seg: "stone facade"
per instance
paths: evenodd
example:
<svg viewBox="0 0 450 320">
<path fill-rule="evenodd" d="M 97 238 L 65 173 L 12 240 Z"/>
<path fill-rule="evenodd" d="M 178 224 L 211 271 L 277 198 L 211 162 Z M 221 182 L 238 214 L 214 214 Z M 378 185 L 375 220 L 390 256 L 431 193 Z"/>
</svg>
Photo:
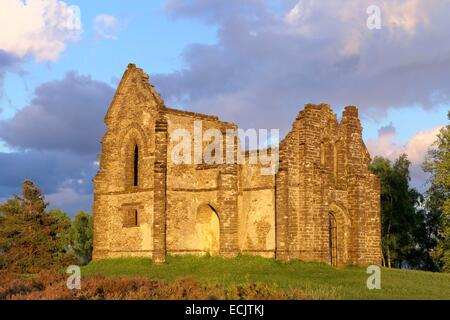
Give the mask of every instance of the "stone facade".
<svg viewBox="0 0 450 320">
<path fill-rule="evenodd" d="M 241 253 L 253 254 L 285 260 L 296 259 L 327 262 L 334 265 L 379 263 L 381 258 L 380 233 L 380 182 L 368 169 L 370 157 L 362 139 L 362 130 L 356 106 L 346 107 L 340 123 L 328 105 L 307 105 L 298 115 L 291 130 L 279 145 L 280 159 L 278 173 L 271 175 L 261 175 L 261 164 L 239 164 L 237 160 L 231 164 L 174 164 L 170 154 L 174 147 L 171 135 L 176 128 L 193 130 L 195 121 L 202 121 L 202 129 L 217 128 L 223 133 L 228 129 L 237 129 L 235 124 L 221 121 L 216 117 L 168 108 L 150 83 L 148 76 L 139 68 L 129 64 L 105 118 L 107 131 L 102 140 L 102 154 L 99 171 L 94 179 L 94 259 L 124 256 L 143 256 L 152 258 L 156 262 L 163 262 L 167 254 L 223 255 L 231 257 Z M 231 152 L 235 160 L 238 154 L 248 158 L 252 151 L 242 152 L 237 144 Z"/>
</svg>

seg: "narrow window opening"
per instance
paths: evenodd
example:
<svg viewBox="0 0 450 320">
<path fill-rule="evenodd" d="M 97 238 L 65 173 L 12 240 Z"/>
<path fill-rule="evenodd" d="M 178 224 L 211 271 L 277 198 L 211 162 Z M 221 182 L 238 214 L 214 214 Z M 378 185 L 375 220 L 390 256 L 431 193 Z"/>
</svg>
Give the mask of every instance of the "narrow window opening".
<svg viewBox="0 0 450 320">
<path fill-rule="evenodd" d="M 138 210 L 134 210 L 134 225 L 137 226 L 139 225 L 138 216 Z"/>
<path fill-rule="evenodd" d="M 320 161 L 323 166 L 325 163 L 325 146 L 323 142 L 321 142 L 320 147 Z"/>
<path fill-rule="evenodd" d="M 134 180 L 133 184 L 134 186 L 138 186 L 138 179 L 139 173 L 138 175 L 139 161 L 139 154 L 138 147 L 139 146 L 135 145 L 134 156 Z"/>
<path fill-rule="evenodd" d="M 335 179 L 337 179 L 338 171 L 338 152 L 337 147 L 335 144 L 333 147 L 333 171 Z"/>
<path fill-rule="evenodd" d="M 338 265 L 337 258 L 337 227 L 336 220 L 333 214 L 329 212 L 329 247 L 330 263 L 333 267 Z"/>
</svg>

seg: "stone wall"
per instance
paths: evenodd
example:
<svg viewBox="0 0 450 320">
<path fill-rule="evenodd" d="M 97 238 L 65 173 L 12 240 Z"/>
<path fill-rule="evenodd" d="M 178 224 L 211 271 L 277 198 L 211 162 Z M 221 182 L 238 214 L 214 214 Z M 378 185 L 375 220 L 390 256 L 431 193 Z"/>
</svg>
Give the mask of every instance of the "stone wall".
<svg viewBox="0 0 450 320">
<path fill-rule="evenodd" d="M 153 256 L 154 189 L 154 178 L 153 174 L 155 163 L 155 119 L 163 104 L 161 99 L 148 82 L 148 76 L 141 70 L 130 65 L 123 77 L 105 119 L 107 130 L 101 142 L 102 146 L 102 151 L 99 171 L 94 179 L 94 247 L 93 258 L 97 259 L 118 256 Z M 134 147 L 139 146 L 139 167 L 138 186 L 133 186 Z M 137 210 L 138 222 L 133 226 L 129 224 L 129 213 Z"/>
<path fill-rule="evenodd" d="M 378 263 L 381 257 L 380 234 L 379 181 L 368 169 L 370 158 L 362 139 L 362 130 L 358 117 L 357 108 L 352 106 L 346 107 L 340 124 L 328 104 L 308 105 L 299 114 L 292 129 L 280 145 L 280 170 L 276 176 L 277 254 L 278 259 L 299 259 L 313 261 L 324 261 L 338 265 L 353 263 Z M 336 231 L 330 231 L 330 220 L 335 221 Z M 330 241 L 336 247 L 330 249 Z"/>
<path fill-rule="evenodd" d="M 370 157 L 362 140 L 362 131 L 356 107 L 346 107 L 340 124 L 328 105 L 307 105 L 298 115 L 290 131 L 279 146 L 280 161 L 277 175 L 261 175 L 261 164 L 247 162 L 256 151 L 241 151 L 236 137 L 234 148 L 228 151 L 233 163 L 210 164 L 203 162 L 178 164 L 174 162 L 172 154 L 177 143 L 176 129 L 185 129 L 194 137 L 194 123 L 201 120 L 202 132 L 210 128 L 218 129 L 224 138 L 227 129 L 237 129 L 236 124 L 220 121 L 217 117 L 168 108 L 149 83 L 148 77 L 142 70 L 130 65 L 124 75 L 105 118 L 107 131 L 102 140 L 102 153 L 99 172 L 94 179 L 94 259 L 122 256 L 146 256 L 163 263 L 167 254 L 223 255 L 231 257 L 241 253 L 253 254 L 285 260 L 296 259 L 311 261 L 323 261 L 334 265 L 378 263 L 381 259 L 380 232 L 379 180 L 367 170 Z M 193 160 L 196 143 L 193 138 L 190 144 Z M 236 161 L 239 154 L 248 160 L 243 164 Z"/>
<path fill-rule="evenodd" d="M 269 257 L 274 257 L 275 251 L 275 183 L 274 176 L 268 175 L 261 175 L 261 166 L 258 162 L 257 164 L 249 164 L 242 166 L 241 176 L 242 186 L 239 198 L 239 217 L 240 251 L 244 253 L 253 254 Z M 248 162 L 249 157 L 248 152 L 246 158 Z"/>
</svg>

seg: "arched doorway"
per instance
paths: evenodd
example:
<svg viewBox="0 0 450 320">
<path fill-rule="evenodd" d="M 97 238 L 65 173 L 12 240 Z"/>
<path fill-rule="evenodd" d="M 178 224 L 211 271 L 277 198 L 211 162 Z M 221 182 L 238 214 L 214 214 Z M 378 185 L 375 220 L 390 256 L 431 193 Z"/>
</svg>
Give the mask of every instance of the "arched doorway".
<svg viewBox="0 0 450 320">
<path fill-rule="evenodd" d="M 197 209 L 196 223 L 195 227 L 197 236 L 198 246 L 197 246 L 199 250 L 208 253 L 212 256 L 219 254 L 220 236 L 220 228 L 219 219 L 216 211 L 211 205 L 207 204 L 202 204 Z"/>
<path fill-rule="evenodd" d="M 337 229 L 337 224 L 335 216 L 330 212 L 328 216 L 329 220 L 329 251 L 330 263 L 333 267 L 338 265 L 338 243 L 337 239 L 338 239 L 337 233 L 338 227 Z"/>
</svg>

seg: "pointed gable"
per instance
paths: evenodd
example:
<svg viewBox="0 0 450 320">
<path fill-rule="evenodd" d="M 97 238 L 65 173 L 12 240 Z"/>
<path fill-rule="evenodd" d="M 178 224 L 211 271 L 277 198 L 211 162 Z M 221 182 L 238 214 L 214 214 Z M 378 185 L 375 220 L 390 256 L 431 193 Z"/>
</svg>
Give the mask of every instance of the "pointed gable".
<svg viewBox="0 0 450 320">
<path fill-rule="evenodd" d="M 138 68 L 133 64 L 129 64 L 123 75 L 109 108 L 104 119 L 105 123 L 108 127 L 114 122 L 113 119 L 120 118 L 121 113 L 123 113 L 125 107 L 142 106 L 151 110 L 157 111 L 164 107 L 164 101 L 156 91 L 153 86 L 149 81 L 149 77 L 142 69 Z M 127 102 L 123 100 L 127 98 Z"/>
</svg>

